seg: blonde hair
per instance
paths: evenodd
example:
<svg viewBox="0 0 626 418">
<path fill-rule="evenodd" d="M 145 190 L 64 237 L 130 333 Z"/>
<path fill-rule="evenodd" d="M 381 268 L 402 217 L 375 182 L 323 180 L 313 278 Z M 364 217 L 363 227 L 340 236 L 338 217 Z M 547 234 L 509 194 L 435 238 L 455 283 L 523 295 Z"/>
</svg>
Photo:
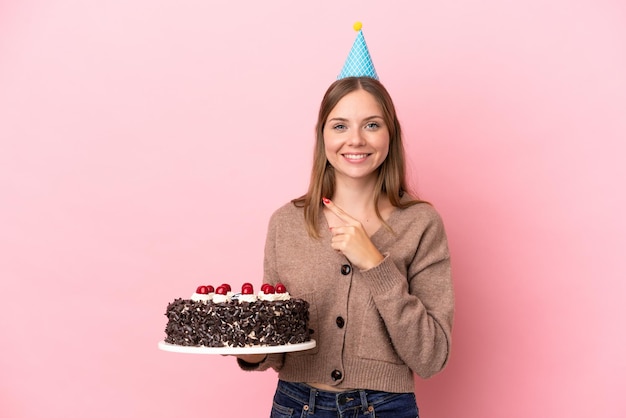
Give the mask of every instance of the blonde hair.
<svg viewBox="0 0 626 418">
<path fill-rule="evenodd" d="M 374 97 L 382 109 L 384 122 L 389 131 L 389 151 L 387 157 L 378 169 L 378 174 L 374 196 L 375 203 L 382 194 L 386 194 L 391 204 L 395 207 L 405 208 L 422 201 L 412 199 L 401 201 L 402 196 L 408 192 L 406 180 L 405 155 L 402 139 L 401 129 L 392 99 L 384 86 L 377 80 L 367 77 L 348 77 L 336 81 L 329 86 L 321 102 L 316 127 L 316 140 L 314 148 L 313 163 L 309 186 L 307 193 L 301 197 L 291 200 L 297 207 L 303 207 L 307 231 L 312 238 L 320 238 L 317 222 L 322 207 L 321 198 L 326 197 L 332 199 L 335 189 L 335 177 L 334 168 L 329 164 L 325 152 L 323 132 L 328 115 L 342 98 L 351 92 L 361 89 L 366 91 Z M 387 226 L 382 217 L 376 204 L 375 208 L 377 217 Z"/>
</svg>

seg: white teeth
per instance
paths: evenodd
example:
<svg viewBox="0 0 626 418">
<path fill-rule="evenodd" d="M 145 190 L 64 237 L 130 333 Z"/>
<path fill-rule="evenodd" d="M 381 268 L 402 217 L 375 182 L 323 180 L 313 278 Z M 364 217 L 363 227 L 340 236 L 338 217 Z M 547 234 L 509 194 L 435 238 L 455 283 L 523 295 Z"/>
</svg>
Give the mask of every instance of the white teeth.
<svg viewBox="0 0 626 418">
<path fill-rule="evenodd" d="M 361 159 L 367 157 L 367 154 L 344 154 L 344 156 L 345 158 L 354 160 Z"/>
</svg>

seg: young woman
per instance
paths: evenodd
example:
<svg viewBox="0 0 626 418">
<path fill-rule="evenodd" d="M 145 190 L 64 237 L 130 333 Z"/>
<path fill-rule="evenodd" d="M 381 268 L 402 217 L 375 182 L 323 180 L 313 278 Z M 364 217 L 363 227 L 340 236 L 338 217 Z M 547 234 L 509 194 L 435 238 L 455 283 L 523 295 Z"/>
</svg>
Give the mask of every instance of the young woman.
<svg viewBox="0 0 626 418">
<path fill-rule="evenodd" d="M 292 295 L 310 302 L 310 327 L 317 344 L 312 350 L 281 354 L 237 356 L 240 366 L 246 370 L 275 369 L 280 376 L 270 417 L 299 417 L 311 415 L 317 417 L 419 417 L 414 391 L 414 373 L 426 379 L 443 369 L 449 357 L 454 306 L 448 246 L 441 218 L 432 206 L 409 194 L 405 177 L 405 162 L 401 130 L 391 98 L 381 83 L 370 77 L 348 77 L 336 81 L 327 90 L 319 111 L 312 175 L 307 193 L 278 209 L 270 219 L 265 251 L 264 282 L 283 282 Z"/>
</svg>

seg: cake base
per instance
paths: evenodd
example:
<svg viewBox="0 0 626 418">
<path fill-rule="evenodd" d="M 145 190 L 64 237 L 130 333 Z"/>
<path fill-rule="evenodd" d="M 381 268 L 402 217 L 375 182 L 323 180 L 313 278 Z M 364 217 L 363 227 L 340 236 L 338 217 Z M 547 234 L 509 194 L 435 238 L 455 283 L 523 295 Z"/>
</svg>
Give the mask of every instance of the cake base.
<svg viewBox="0 0 626 418">
<path fill-rule="evenodd" d="M 311 340 L 303 343 L 290 344 L 274 346 L 260 346 L 238 347 L 216 347 L 194 346 L 183 346 L 172 344 L 160 340 L 157 347 L 161 350 L 171 352 L 193 354 L 213 354 L 226 355 L 249 354 L 263 354 L 282 353 L 309 350 L 316 346 L 316 340 Z"/>
</svg>

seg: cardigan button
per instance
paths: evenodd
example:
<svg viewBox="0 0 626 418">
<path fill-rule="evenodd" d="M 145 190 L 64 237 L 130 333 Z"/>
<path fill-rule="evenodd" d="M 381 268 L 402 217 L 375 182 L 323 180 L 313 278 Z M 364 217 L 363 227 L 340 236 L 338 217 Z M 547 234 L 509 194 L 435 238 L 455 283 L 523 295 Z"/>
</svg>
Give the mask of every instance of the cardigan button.
<svg viewBox="0 0 626 418">
<path fill-rule="evenodd" d="M 349 264 L 345 264 L 341 266 L 341 273 L 342 275 L 346 275 L 350 274 L 351 270 L 351 266 Z"/>
<path fill-rule="evenodd" d="M 342 372 L 336 369 L 332 371 L 331 376 L 332 380 L 335 381 L 340 380 L 342 377 Z"/>
<path fill-rule="evenodd" d="M 345 324 L 345 320 L 340 316 L 339 315 L 336 319 L 336 324 L 339 328 L 343 328 Z"/>
</svg>

